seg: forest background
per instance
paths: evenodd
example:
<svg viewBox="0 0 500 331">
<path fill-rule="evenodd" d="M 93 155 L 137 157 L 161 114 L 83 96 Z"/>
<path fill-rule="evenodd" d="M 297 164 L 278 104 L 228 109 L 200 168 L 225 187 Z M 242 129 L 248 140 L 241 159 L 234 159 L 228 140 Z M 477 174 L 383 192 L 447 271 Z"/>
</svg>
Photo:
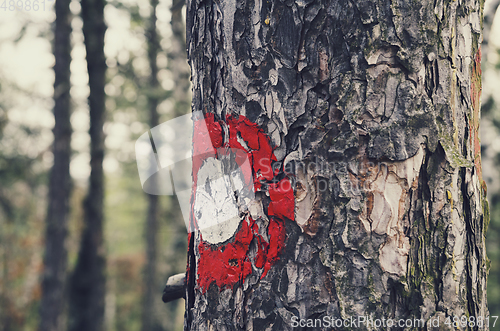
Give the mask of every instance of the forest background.
<svg viewBox="0 0 500 331">
<path fill-rule="evenodd" d="M 106 151 L 103 165 L 105 173 L 104 232 L 106 263 L 105 330 L 140 331 L 148 322 L 152 331 L 183 330 L 184 299 L 166 304 L 161 302 L 162 289 L 169 275 L 185 271 L 186 261 L 186 231 L 175 196 L 162 196 L 159 200 L 158 223 L 147 222 L 148 196 L 142 191 L 136 165 L 134 149 L 136 139 L 149 129 L 149 106 L 152 94 L 158 101 L 157 112 L 161 123 L 190 111 L 190 97 L 189 68 L 186 61 L 184 31 L 184 4 L 182 0 L 161 0 L 158 4 L 144 0 L 115 0 L 107 2 L 104 12 L 107 26 L 104 50 L 107 64 L 105 142 Z M 54 62 L 51 45 L 53 41 L 54 1 L 41 0 L 37 10 L 27 10 L 26 1 L 0 0 L 0 331 L 36 330 L 39 324 L 45 224 L 47 213 L 49 173 L 53 162 L 52 150 Z M 488 304 L 491 315 L 500 315 L 500 92 L 500 0 L 487 0 L 485 4 L 483 58 L 483 85 L 481 131 L 481 141 L 484 177 L 488 186 L 491 220 L 487 236 L 487 249 L 491 265 L 488 283 Z M 70 173 L 73 181 L 68 228 L 68 275 L 75 268 L 84 222 L 83 202 L 88 188 L 90 153 L 88 94 L 88 77 L 79 0 L 70 3 L 72 35 L 71 68 L 72 128 Z M 152 42 L 159 45 L 156 58 L 158 87 L 151 90 L 151 67 L 147 54 Z M 151 40 L 151 25 L 159 32 L 156 40 Z M 152 20 L 152 6 L 156 7 L 156 20 Z M 154 241 L 150 238 L 152 225 L 156 235 Z M 152 289 L 155 296 L 148 298 L 148 289 Z M 148 255 L 148 249 L 157 252 Z"/>
</svg>

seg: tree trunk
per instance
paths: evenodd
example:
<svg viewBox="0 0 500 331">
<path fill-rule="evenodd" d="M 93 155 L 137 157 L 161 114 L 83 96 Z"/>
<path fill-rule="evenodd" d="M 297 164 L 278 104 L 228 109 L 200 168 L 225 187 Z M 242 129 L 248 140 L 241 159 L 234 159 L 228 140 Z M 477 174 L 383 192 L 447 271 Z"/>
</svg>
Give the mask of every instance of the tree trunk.
<svg viewBox="0 0 500 331">
<path fill-rule="evenodd" d="M 168 70 L 172 73 L 172 78 L 175 83 L 171 99 L 174 103 L 173 117 L 178 117 L 189 113 L 191 97 L 190 92 L 189 72 L 190 68 L 187 62 L 185 31 L 185 23 L 182 11 L 185 5 L 185 0 L 173 0 L 170 10 L 171 14 L 171 19 L 170 24 L 172 32 L 171 43 L 167 53 L 168 61 Z M 185 260 L 187 248 L 185 223 L 183 219 L 177 196 L 166 196 L 169 200 L 169 209 L 167 215 L 168 232 L 171 233 L 167 248 L 168 254 L 166 259 L 168 266 L 168 276 L 180 273 L 186 270 Z M 182 319 L 179 318 L 180 311 L 184 303 L 176 300 L 166 303 L 168 312 L 164 315 L 171 321 L 176 321 L 176 324 L 169 323 L 169 328 L 166 330 L 178 330 L 182 325 Z"/>
<path fill-rule="evenodd" d="M 70 175 L 71 139 L 72 129 L 70 119 L 71 114 L 70 77 L 71 49 L 71 20 L 72 16 L 69 7 L 70 1 L 62 0 L 55 3 L 55 10 L 56 16 L 54 28 L 54 34 L 53 51 L 55 59 L 54 71 L 55 75 L 54 90 L 54 115 L 55 125 L 53 131 L 54 135 L 53 150 L 54 161 L 50 176 L 48 210 L 46 224 L 44 267 L 42 283 L 42 295 L 40 303 L 40 318 L 39 331 L 60 331 L 64 330 L 63 321 L 63 314 L 65 306 L 65 289 L 67 273 L 67 248 L 65 244 L 67 233 L 71 188 L 72 184 Z"/>
<path fill-rule="evenodd" d="M 159 203 L 158 196 L 147 194 L 148 208 L 145 226 L 146 260 L 143 282 L 144 291 L 142 301 L 142 331 L 149 331 L 158 329 L 158 322 L 154 313 L 155 302 L 159 301 L 159 296 L 156 295 L 157 287 L 157 265 L 159 218 Z M 151 72 L 149 82 L 150 92 L 148 96 L 149 116 L 149 124 L 152 129 L 159 124 L 159 115 L 157 109 L 160 100 L 159 98 L 161 90 L 157 75 L 158 75 L 157 57 L 159 52 L 159 39 L 156 24 L 157 20 L 156 11 L 158 4 L 158 0 L 151 0 L 151 13 L 146 34 L 148 49 L 148 57 Z"/>
<path fill-rule="evenodd" d="M 81 14 L 83 22 L 83 28 L 90 92 L 88 101 L 90 114 L 90 127 L 89 132 L 91 140 L 90 157 L 91 172 L 89 180 L 88 194 L 84 202 L 84 227 L 76 266 L 73 272 L 70 287 L 70 310 L 69 331 L 99 331 L 104 329 L 105 286 L 106 281 L 105 274 L 106 265 L 103 235 L 103 220 L 104 176 L 103 170 L 104 148 L 104 138 L 103 127 L 105 119 L 105 91 L 106 65 L 104 51 L 104 38 L 106 27 L 103 15 L 105 0 L 81 0 Z"/>
<path fill-rule="evenodd" d="M 173 0 L 171 10 L 171 26 L 173 37 L 171 41 L 171 46 L 168 52 L 168 69 L 172 73 L 174 82 L 176 83 L 173 92 L 172 99 L 175 103 L 174 110 L 174 116 L 177 117 L 189 113 L 190 103 L 191 98 L 190 93 L 189 70 L 189 66 L 187 62 L 185 33 L 186 29 L 182 11 L 185 5 L 185 0 Z M 180 222 L 182 227 L 184 227 L 184 222 Z"/>
<path fill-rule="evenodd" d="M 454 322 L 467 320 L 467 329 L 487 328 L 486 286 L 487 266 L 484 237 L 488 222 L 488 209 L 482 177 L 478 133 L 481 83 L 480 56 L 482 1 L 366 1 L 222 1 L 187 1 L 187 40 L 193 87 L 193 111 L 203 111 L 209 135 L 195 129 L 194 153 L 205 153 L 205 160 L 193 161 L 193 225 L 199 227 L 189 237 L 185 330 L 289 330 L 298 326 L 322 329 L 422 329 L 435 326 L 452 330 Z M 252 169 L 251 178 L 243 171 L 243 178 L 254 190 L 255 198 L 216 196 L 209 183 L 211 164 L 225 165 L 218 149 L 230 148 L 245 150 Z M 239 211 L 237 220 L 224 222 L 216 218 L 230 209 Z M 220 224 L 203 229 L 204 224 L 215 218 Z M 213 149 L 205 144 L 210 137 Z"/>
</svg>

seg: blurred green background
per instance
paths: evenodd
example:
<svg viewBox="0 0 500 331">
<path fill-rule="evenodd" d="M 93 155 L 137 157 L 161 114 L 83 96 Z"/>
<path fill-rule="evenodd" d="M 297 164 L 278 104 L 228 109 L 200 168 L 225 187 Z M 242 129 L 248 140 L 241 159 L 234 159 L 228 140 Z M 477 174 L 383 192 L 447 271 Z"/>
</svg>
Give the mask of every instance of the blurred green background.
<svg viewBox="0 0 500 331">
<path fill-rule="evenodd" d="M 51 148 L 54 119 L 52 112 L 53 102 L 54 58 L 51 47 L 53 40 L 54 2 L 46 1 L 46 10 L 30 11 L 12 11 L 0 7 L 0 331 L 36 330 L 39 322 L 39 303 L 41 295 L 41 273 L 43 264 L 45 221 L 47 210 L 48 178 L 53 159 Z M 146 256 L 145 226 L 148 201 L 141 187 L 135 159 L 135 140 L 149 129 L 148 93 L 152 93 L 149 88 L 150 70 L 147 55 L 148 43 L 147 28 L 150 23 L 151 5 L 148 0 L 109 1 L 104 9 L 107 26 L 105 50 L 107 67 L 105 140 L 106 154 L 104 161 L 105 179 L 105 233 L 107 264 L 106 305 L 105 314 L 106 330 L 140 330 Z M 90 171 L 89 138 L 88 78 L 79 1 L 71 1 L 72 31 L 71 96 L 73 100 L 71 122 L 73 128 L 70 172 L 73 179 L 68 239 L 69 271 L 73 269 L 76 262 L 83 224 L 83 200 L 86 194 Z M 184 21 L 185 10 L 182 2 L 177 1 L 175 6 L 168 0 L 159 3 L 156 9 L 158 38 L 160 48 L 157 60 L 160 88 L 156 92 L 160 100 L 158 108 L 160 123 L 190 111 L 190 82 L 183 37 L 174 34 L 172 18 L 173 11 Z M 154 305 L 155 330 L 183 330 L 184 299 L 166 305 L 160 300 L 167 276 L 186 271 L 187 234 L 175 197 L 161 195 L 156 265 L 158 279 L 154 286 L 157 296 Z"/>
</svg>

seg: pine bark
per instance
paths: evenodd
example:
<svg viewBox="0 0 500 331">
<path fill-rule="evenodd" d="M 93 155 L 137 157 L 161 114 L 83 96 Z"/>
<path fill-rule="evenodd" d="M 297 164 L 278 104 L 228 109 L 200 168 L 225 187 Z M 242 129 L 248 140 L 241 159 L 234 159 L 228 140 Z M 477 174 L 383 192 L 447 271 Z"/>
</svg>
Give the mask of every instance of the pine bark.
<svg viewBox="0 0 500 331">
<path fill-rule="evenodd" d="M 70 281 L 70 304 L 69 331 L 100 331 L 104 329 L 104 317 L 106 282 L 105 274 L 106 270 L 105 249 L 103 231 L 104 213 L 103 209 L 104 197 L 104 184 L 103 161 L 105 152 L 103 127 L 105 120 L 105 105 L 106 61 L 104 53 L 104 38 L 106 27 L 104 20 L 104 0 L 81 0 L 81 15 L 83 22 L 83 30 L 90 90 L 88 101 L 90 116 L 90 162 L 91 170 L 87 195 L 84 202 L 84 226 L 76 265 Z"/>
<path fill-rule="evenodd" d="M 481 85 L 480 50 L 483 1 L 470 0 L 448 1 L 361 0 L 357 1 L 189 1 L 187 5 L 187 45 L 193 85 L 193 111 L 204 112 L 214 147 L 240 146 L 252 159 L 265 162 L 252 170 L 257 182 L 253 202 L 236 199 L 241 219 L 235 234 L 219 243 L 198 230 L 189 236 L 185 330 L 290 330 L 297 319 L 357 319 L 360 315 L 373 320 L 422 320 L 425 326 L 413 325 L 414 329 L 424 329 L 439 318 L 440 329 L 454 329 L 444 323 L 448 319 L 487 319 L 486 282 L 488 267 L 484 240 L 489 218 L 482 177 L 478 131 Z M 199 222 L 204 209 L 194 197 L 192 223 Z M 284 210 L 291 193 L 277 184 L 291 182 L 292 211 Z M 198 175 L 204 163 L 193 167 L 194 189 Z M 266 143 L 272 146 L 272 155 L 261 158 Z M 371 324 L 356 325 L 362 330 L 381 329 Z M 262 165 L 271 164 L 274 170 L 267 173 Z M 231 278 L 216 270 L 232 270 Z M 258 144 L 252 140 L 250 131 L 259 136 Z M 194 146 L 202 138 L 195 133 Z M 477 324 L 462 329 L 478 329 Z M 397 326 L 386 329 L 411 329 Z M 237 253 L 231 258 L 229 249 Z M 350 329 L 344 325 L 335 329 Z"/>
<path fill-rule="evenodd" d="M 72 183 L 70 174 L 71 140 L 72 128 L 70 120 L 71 113 L 70 78 L 71 48 L 71 20 L 72 16 L 69 7 L 70 1 L 62 0 L 55 3 L 55 10 L 56 16 L 54 28 L 53 55 L 55 59 L 54 72 L 55 76 L 54 87 L 54 117 L 55 123 L 53 131 L 54 139 L 52 149 L 54 160 L 50 175 L 48 210 L 46 222 L 44 266 L 42 285 L 42 295 L 40 305 L 40 316 L 39 331 L 60 331 L 64 329 L 63 323 L 67 270 L 67 248 L 65 244 L 67 236 L 67 226 L 69 215 L 69 208 Z"/>
</svg>

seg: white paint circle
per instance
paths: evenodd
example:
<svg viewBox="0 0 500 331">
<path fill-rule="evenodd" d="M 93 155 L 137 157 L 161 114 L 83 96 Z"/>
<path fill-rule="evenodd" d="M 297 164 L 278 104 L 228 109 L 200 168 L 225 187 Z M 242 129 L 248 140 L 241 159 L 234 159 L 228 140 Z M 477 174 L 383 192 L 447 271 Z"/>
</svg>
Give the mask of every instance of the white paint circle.
<svg viewBox="0 0 500 331">
<path fill-rule="evenodd" d="M 239 214 L 237 202 L 233 191 L 234 187 L 230 176 L 224 170 L 223 162 L 213 157 L 209 157 L 203 163 L 198 172 L 194 205 L 194 214 L 197 220 L 198 228 L 201 232 L 203 240 L 213 244 L 221 243 L 231 238 L 235 234 L 241 220 Z"/>
</svg>

